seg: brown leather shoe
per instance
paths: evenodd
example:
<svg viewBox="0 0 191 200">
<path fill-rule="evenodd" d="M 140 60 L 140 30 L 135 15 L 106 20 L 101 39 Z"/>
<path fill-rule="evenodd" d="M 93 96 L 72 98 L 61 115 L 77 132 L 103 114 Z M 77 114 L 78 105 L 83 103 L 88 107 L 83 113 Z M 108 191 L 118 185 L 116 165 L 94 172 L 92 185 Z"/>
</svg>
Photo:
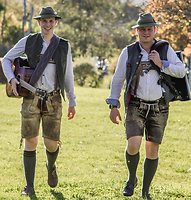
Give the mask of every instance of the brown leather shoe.
<svg viewBox="0 0 191 200">
<path fill-rule="evenodd" d="M 51 170 L 48 169 L 48 168 L 47 166 L 48 173 L 48 185 L 53 188 L 57 186 L 58 182 L 58 178 L 56 170 L 56 166 L 53 166 L 55 167 Z"/>
<path fill-rule="evenodd" d="M 21 195 L 31 196 L 35 194 L 34 188 L 29 186 L 25 186 L 22 192 L 21 191 Z"/>
</svg>

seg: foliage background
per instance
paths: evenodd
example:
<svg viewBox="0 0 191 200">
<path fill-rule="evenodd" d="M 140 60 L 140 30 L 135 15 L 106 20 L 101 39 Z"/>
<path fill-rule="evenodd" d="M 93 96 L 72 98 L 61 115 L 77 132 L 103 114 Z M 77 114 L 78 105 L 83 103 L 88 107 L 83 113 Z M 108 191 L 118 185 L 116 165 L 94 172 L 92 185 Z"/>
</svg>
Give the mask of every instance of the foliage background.
<svg viewBox="0 0 191 200">
<path fill-rule="evenodd" d="M 67 1 L 69 0 L 50 1 L 24 0 L 22 1 L 14 0 L 10 3 L 6 0 L 0 0 L 0 21 L 1 39 L 3 46 L 8 49 L 14 45 L 19 38 L 32 32 L 40 31 L 35 20 L 32 20 L 33 16 L 38 15 L 41 7 L 48 6 L 53 6 L 62 18 L 60 25 L 57 30 L 57 34 L 70 40 L 72 45 L 73 57 L 86 55 L 108 57 L 112 56 L 116 49 L 121 48 L 131 41 L 130 28 L 130 24 L 139 11 L 139 7 L 135 5 L 129 0 L 123 2 L 111 0 L 94 0 L 96 1 L 87 0 Z M 6 50 L 6 48 L 4 52 L 0 51 L 1 57 Z M 18 34 L 14 36 L 15 32 Z"/>
<path fill-rule="evenodd" d="M 158 36 L 161 38 L 168 40 L 176 50 L 184 50 L 188 42 L 188 31 L 191 31 L 191 17 L 190 13 L 191 9 L 191 4 L 190 0 L 160 0 L 162 1 L 155 0 L 151 0 L 146 7 L 146 10 L 152 13 L 155 17 L 157 21 L 161 22 L 161 26 L 159 27 Z"/>
<path fill-rule="evenodd" d="M 175 50 L 183 50 L 189 41 L 188 33 L 191 29 L 191 14 L 190 16 L 191 5 L 190 0 L 163 0 L 159 1 L 155 0 L 140 1 L 130 0 L 97 0 L 93 1 L 89 0 L 59 0 L 55 1 L 35 0 L 14 0 L 10 1 L 6 0 L 0 0 L 0 52 L 0 56 L 3 56 L 22 36 L 39 30 L 38 26 L 35 20 L 32 20 L 34 15 L 38 15 L 40 8 L 47 5 L 52 6 L 57 10 L 62 19 L 60 24 L 56 31 L 56 33 L 65 38 L 70 40 L 74 58 L 84 56 L 100 56 L 104 58 L 110 58 L 113 56 L 119 55 L 120 50 L 128 44 L 135 40 L 131 28 L 136 22 L 139 12 L 152 12 L 157 21 L 161 22 L 161 26 L 159 26 L 158 37 L 164 39 L 168 40 Z M 136 2 L 144 2 L 138 4 Z"/>
</svg>

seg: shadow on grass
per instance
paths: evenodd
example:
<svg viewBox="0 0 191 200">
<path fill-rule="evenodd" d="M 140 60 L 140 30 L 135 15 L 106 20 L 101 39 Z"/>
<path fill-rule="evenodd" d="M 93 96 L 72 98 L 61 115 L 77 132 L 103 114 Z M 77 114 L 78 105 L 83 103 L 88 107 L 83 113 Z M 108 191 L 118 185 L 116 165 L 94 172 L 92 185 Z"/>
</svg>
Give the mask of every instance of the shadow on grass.
<svg viewBox="0 0 191 200">
<path fill-rule="evenodd" d="M 61 192 L 56 192 L 53 190 L 50 191 L 53 196 L 54 196 L 56 200 L 66 200 Z"/>
<path fill-rule="evenodd" d="M 37 196 L 35 195 L 37 194 L 32 194 L 34 195 L 30 196 L 30 200 L 38 200 Z"/>
<path fill-rule="evenodd" d="M 50 190 L 51 194 L 55 197 L 56 200 L 66 200 L 61 192 L 55 192 L 54 190 Z M 37 194 L 32 194 L 34 195 L 30 196 L 30 200 L 38 200 L 39 198 L 35 195 Z"/>
</svg>

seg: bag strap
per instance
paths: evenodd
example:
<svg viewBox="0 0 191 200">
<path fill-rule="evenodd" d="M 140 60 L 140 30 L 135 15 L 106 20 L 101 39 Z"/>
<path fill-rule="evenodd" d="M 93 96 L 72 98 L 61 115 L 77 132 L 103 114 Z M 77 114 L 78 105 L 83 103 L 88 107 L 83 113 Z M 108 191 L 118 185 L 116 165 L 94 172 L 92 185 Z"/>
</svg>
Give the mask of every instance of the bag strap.
<svg viewBox="0 0 191 200">
<path fill-rule="evenodd" d="M 40 57 L 40 61 L 38 63 L 33 73 L 29 82 L 29 84 L 34 85 L 39 79 L 47 65 L 50 59 L 51 59 L 59 44 L 60 38 L 55 35 L 52 36 L 54 37 L 52 37 L 49 45 L 44 54 Z"/>
<path fill-rule="evenodd" d="M 132 82 L 133 78 L 140 63 L 143 55 L 141 53 L 140 47 L 138 42 L 132 44 L 127 46 L 128 60 L 127 58 L 126 69 L 126 86 L 125 90 L 124 97 L 125 106 L 127 107 L 130 100 L 130 94 L 129 92 L 130 86 Z M 134 52 L 137 52 L 138 50 L 138 54 L 135 55 Z"/>
</svg>

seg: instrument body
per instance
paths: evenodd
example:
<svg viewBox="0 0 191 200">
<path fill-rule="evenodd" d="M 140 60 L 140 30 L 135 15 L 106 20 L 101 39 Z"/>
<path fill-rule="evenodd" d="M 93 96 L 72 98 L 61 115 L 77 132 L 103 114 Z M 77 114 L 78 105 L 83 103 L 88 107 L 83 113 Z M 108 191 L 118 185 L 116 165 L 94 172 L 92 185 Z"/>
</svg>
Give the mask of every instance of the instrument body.
<svg viewBox="0 0 191 200">
<path fill-rule="evenodd" d="M 31 68 L 29 67 L 27 59 L 22 57 L 19 57 L 15 59 L 13 63 L 13 69 L 15 76 L 18 80 L 20 83 L 20 79 L 21 79 L 28 83 L 32 74 L 34 70 L 34 68 Z M 6 93 L 8 97 L 18 97 L 16 98 L 26 97 L 30 95 L 30 91 L 29 90 L 25 88 L 20 84 L 17 85 L 17 89 L 19 96 L 15 96 L 12 91 L 12 87 L 10 83 L 7 83 L 6 86 Z"/>
</svg>

